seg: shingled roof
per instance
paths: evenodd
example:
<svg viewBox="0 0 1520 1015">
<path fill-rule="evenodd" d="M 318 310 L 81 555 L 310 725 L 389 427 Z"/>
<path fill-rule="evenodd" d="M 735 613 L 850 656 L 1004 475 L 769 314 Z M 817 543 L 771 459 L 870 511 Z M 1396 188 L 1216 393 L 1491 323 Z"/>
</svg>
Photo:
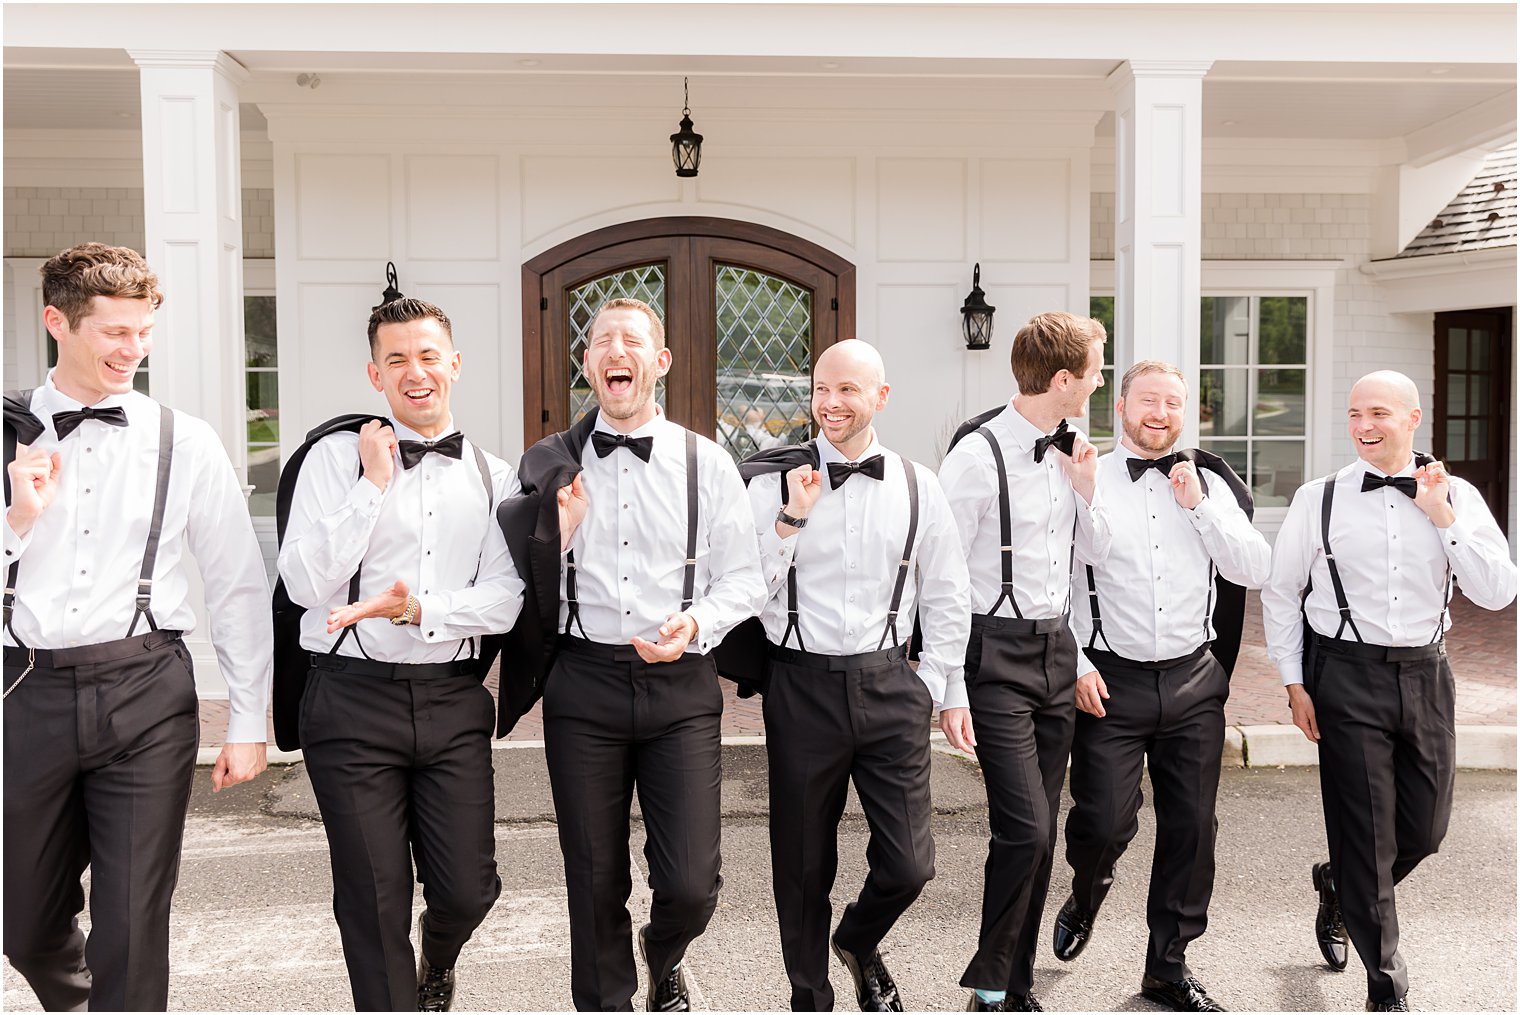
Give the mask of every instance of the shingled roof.
<svg viewBox="0 0 1520 1015">
<path fill-rule="evenodd" d="M 1516 147 L 1513 143 L 1489 154 L 1481 170 L 1473 179 L 1396 258 L 1407 258 L 1501 247 L 1513 247 L 1517 244 Z"/>
</svg>

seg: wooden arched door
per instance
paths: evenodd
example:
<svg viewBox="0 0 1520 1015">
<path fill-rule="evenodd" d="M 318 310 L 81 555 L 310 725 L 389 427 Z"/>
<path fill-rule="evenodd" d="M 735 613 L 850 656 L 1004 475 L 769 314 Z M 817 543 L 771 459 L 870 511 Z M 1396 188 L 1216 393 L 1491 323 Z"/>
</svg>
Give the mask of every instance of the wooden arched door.
<svg viewBox="0 0 1520 1015">
<path fill-rule="evenodd" d="M 737 458 L 762 447 L 805 440 L 809 432 L 810 371 L 815 355 L 834 342 L 855 336 L 854 266 L 823 248 L 777 230 L 740 221 L 694 217 L 669 217 L 622 224 L 584 235 L 541 254 L 524 265 L 524 432 L 528 442 L 566 428 L 589 408 L 592 396 L 579 368 L 586 335 L 594 310 L 607 299 L 627 295 L 647 301 L 662 314 L 674 363 L 658 394 L 669 418 L 723 443 Z"/>
</svg>

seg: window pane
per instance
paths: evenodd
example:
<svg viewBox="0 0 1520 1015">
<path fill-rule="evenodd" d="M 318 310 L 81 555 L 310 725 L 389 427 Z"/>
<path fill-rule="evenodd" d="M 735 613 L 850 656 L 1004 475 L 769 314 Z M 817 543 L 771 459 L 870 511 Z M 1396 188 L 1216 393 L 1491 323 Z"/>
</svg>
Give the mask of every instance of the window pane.
<svg viewBox="0 0 1520 1015">
<path fill-rule="evenodd" d="M 1470 330 L 1472 339 L 1470 369 L 1481 370 L 1492 369 L 1489 360 L 1490 331 L 1484 327 Z"/>
<path fill-rule="evenodd" d="M 1258 362 L 1265 364 L 1306 364 L 1306 327 L 1307 297 L 1264 297 L 1259 300 L 1258 351 Z"/>
<path fill-rule="evenodd" d="M 1204 450 L 1210 451 L 1224 458 L 1237 473 L 1243 477 L 1248 476 L 1248 443 L 1243 440 L 1200 440 L 1200 447 Z"/>
<path fill-rule="evenodd" d="M 716 265 L 714 284 L 717 342 L 716 400 L 717 404 L 716 439 L 737 459 L 771 447 L 804 442 L 811 437 L 812 292 L 779 277 L 735 265 Z"/>
<path fill-rule="evenodd" d="M 1469 374 L 1471 399 L 1470 401 L 1471 409 L 1455 410 L 1448 406 L 1448 414 L 1468 414 L 1478 416 L 1487 416 L 1489 412 L 1489 397 L 1492 374 Z"/>
<path fill-rule="evenodd" d="M 1467 389 L 1468 375 L 1460 373 L 1449 373 L 1448 379 L 1446 411 L 1448 415 L 1465 415 L 1467 411 Z"/>
<path fill-rule="evenodd" d="M 1286 506 L 1304 479 L 1305 444 L 1301 441 L 1259 441 L 1253 443 L 1253 463 L 1250 483 L 1252 487 L 1257 509 L 1268 506 Z"/>
<path fill-rule="evenodd" d="M 1247 435 L 1248 387 L 1249 370 L 1241 369 L 1207 369 L 1201 371 L 1200 396 L 1200 433 L 1202 437 Z"/>
<path fill-rule="evenodd" d="M 1468 421 L 1464 419 L 1448 419 L 1446 433 L 1446 457 L 1448 461 L 1465 461 L 1469 459 L 1466 446 L 1468 427 Z"/>
<path fill-rule="evenodd" d="M 1301 436 L 1305 434 L 1305 395 L 1306 371 L 1300 367 L 1257 371 L 1257 394 L 1253 432 L 1256 435 L 1284 435 Z"/>
<path fill-rule="evenodd" d="M 1450 328 L 1447 335 L 1448 339 L 1448 367 L 1452 369 L 1464 369 L 1467 364 L 1467 328 Z"/>
<path fill-rule="evenodd" d="M 246 367 L 277 367 L 277 352 L 275 318 L 275 296 L 245 296 L 245 343 Z"/>
<path fill-rule="evenodd" d="M 1204 297 L 1201 301 L 1201 363 L 1243 365 L 1248 362 L 1249 346 L 1249 299 L 1245 297 Z"/>
<path fill-rule="evenodd" d="M 250 499 L 250 513 L 255 516 L 274 516 L 280 464 L 278 446 L 257 446 L 250 444 L 248 451 L 248 482 L 255 487 Z"/>
<path fill-rule="evenodd" d="M 654 264 L 613 273 L 594 280 L 569 291 L 569 376 L 570 380 L 569 405 L 571 423 L 578 421 L 595 403 L 594 395 L 582 371 L 583 356 L 590 326 L 596 311 L 605 302 L 616 297 L 632 297 L 649 304 L 663 320 L 665 316 L 665 264 Z M 661 407 L 665 406 L 665 378 L 660 378 L 656 385 L 656 401 Z"/>
<path fill-rule="evenodd" d="M 1469 424 L 1468 449 L 1469 449 L 1468 459 L 1474 461 L 1486 460 L 1489 456 L 1488 433 L 1488 421 L 1484 419 L 1470 419 Z"/>
<path fill-rule="evenodd" d="M 1099 438 L 1112 438 L 1114 434 L 1114 367 L 1108 366 L 1102 369 L 1104 385 L 1093 392 L 1089 402 L 1088 413 L 1089 436 L 1095 441 Z"/>
<path fill-rule="evenodd" d="M 277 374 L 273 372 L 251 372 L 246 373 L 247 387 L 247 420 L 249 444 L 268 443 L 279 443 L 278 416 Z"/>
<path fill-rule="evenodd" d="M 1116 344 L 1114 333 L 1114 316 L 1115 296 L 1091 296 L 1090 300 L 1089 315 L 1103 324 L 1108 337 L 1104 350 L 1104 365 L 1114 365 L 1114 351 Z"/>
</svg>

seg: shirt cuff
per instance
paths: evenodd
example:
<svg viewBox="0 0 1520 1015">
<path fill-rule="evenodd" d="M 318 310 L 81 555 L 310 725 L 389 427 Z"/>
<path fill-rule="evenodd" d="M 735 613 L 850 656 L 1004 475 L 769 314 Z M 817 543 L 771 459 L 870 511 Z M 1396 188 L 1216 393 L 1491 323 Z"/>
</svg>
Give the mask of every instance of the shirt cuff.
<svg viewBox="0 0 1520 1015">
<path fill-rule="evenodd" d="M 1442 542 L 1442 547 L 1449 559 L 1456 549 L 1470 541 L 1472 534 L 1473 526 L 1459 515 L 1452 524 L 1444 529 L 1436 528 Z"/>
<path fill-rule="evenodd" d="M 366 478 L 360 477 L 351 490 L 348 498 L 351 505 L 367 515 L 372 515 L 378 512 L 385 494 L 373 483 Z"/>
<path fill-rule="evenodd" d="M 417 595 L 419 606 L 418 634 L 423 642 L 430 644 L 446 641 L 457 641 L 461 639 L 450 636 L 446 629 L 445 614 L 445 605 L 438 594 Z M 438 634 L 441 629 L 444 633 Z"/>
<path fill-rule="evenodd" d="M 1303 683 L 1302 660 L 1302 654 L 1297 654 L 1291 657 L 1277 661 L 1277 666 L 1283 686 Z"/>
<path fill-rule="evenodd" d="M 790 561 L 793 555 L 797 541 L 798 532 L 784 539 L 777 533 L 774 523 L 760 532 L 760 552 L 762 556 L 775 554 L 783 559 Z"/>
<path fill-rule="evenodd" d="M 698 649 L 704 655 L 708 653 L 713 646 L 712 632 L 715 621 L 712 609 L 701 603 L 694 603 L 685 612 L 697 622 L 698 630 L 690 644 Z"/>
<path fill-rule="evenodd" d="M 234 711 L 229 714 L 225 743 L 249 743 L 268 744 L 268 731 L 266 715 L 260 714 L 251 714 Z"/>
<path fill-rule="evenodd" d="M 1188 511 L 1187 514 L 1195 529 L 1200 531 L 1216 521 L 1219 509 L 1206 495 L 1197 507 Z"/>
<path fill-rule="evenodd" d="M 947 680 L 943 692 L 943 699 L 939 704 L 939 710 L 969 707 L 969 698 L 963 674 L 952 680 Z"/>
<path fill-rule="evenodd" d="M 6 521 L 3 526 L 4 532 L 4 550 L 5 562 L 7 566 L 17 561 L 22 556 L 29 545 L 35 529 L 35 522 L 32 529 L 24 536 L 17 535 Z"/>
</svg>

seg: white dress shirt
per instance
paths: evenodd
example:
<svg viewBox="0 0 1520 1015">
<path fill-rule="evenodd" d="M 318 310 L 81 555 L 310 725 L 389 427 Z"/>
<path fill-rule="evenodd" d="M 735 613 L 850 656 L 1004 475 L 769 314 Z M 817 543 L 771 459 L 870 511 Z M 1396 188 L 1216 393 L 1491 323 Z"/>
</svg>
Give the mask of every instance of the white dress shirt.
<svg viewBox="0 0 1520 1015">
<path fill-rule="evenodd" d="M 1011 403 L 985 425 L 998 440 L 1003 455 L 1009 490 L 1013 555 L 1013 594 L 1025 619 L 1046 619 L 1060 616 L 1070 606 L 1073 533 L 1085 560 L 1104 560 L 1113 536 L 1101 489 L 1095 490 L 1091 506 L 1074 491 L 1053 447 L 1038 464 L 1032 459 L 1036 439 L 1045 434 L 1021 415 Z M 962 439 L 946 457 L 938 474 L 961 536 L 970 575 L 972 612 L 986 616 L 1002 593 L 1001 514 L 998 477 L 992 452 L 984 437 L 973 432 Z M 1079 674 L 1092 670 L 1079 641 L 1077 665 Z M 1004 600 L 995 615 L 1013 618 L 1014 611 Z"/>
<path fill-rule="evenodd" d="M 1204 500 L 1192 511 L 1178 504 L 1167 476 L 1149 467 L 1137 481 L 1131 479 L 1127 462 L 1141 457 L 1122 445 L 1099 459 L 1097 483 L 1107 510 L 1129 522 L 1114 528 L 1107 558 L 1093 566 L 1103 632 L 1093 646 L 1135 661 L 1161 661 L 1185 656 L 1215 636 L 1210 616 L 1216 594 L 1210 564 L 1222 578 L 1246 587 L 1259 587 L 1267 578 L 1271 564 L 1270 547 L 1246 516 L 1224 479 L 1206 468 L 1197 469 L 1207 488 Z M 1072 581 L 1073 629 L 1081 646 L 1090 646 L 1093 629 L 1084 550 L 1080 546 Z"/>
<path fill-rule="evenodd" d="M 603 644 L 628 644 L 635 637 L 658 643 L 660 625 L 681 609 L 687 541 L 686 429 L 666 419 L 662 413 L 627 436 L 655 439 L 648 463 L 626 448 L 616 448 L 603 459 L 588 438 L 583 450 L 581 479 L 590 507 L 575 532 L 569 548 L 574 553 L 579 620 L 570 633 Z M 698 633 L 685 650 L 689 653 L 709 653 L 735 625 L 759 613 L 765 591 L 743 482 L 728 452 L 711 440 L 697 436 L 698 507 L 694 601 L 687 611 L 698 623 Z M 568 614 L 562 570 L 559 630 L 564 632 Z M 607 433 L 618 433 L 600 416 L 594 428 Z"/>
<path fill-rule="evenodd" d="M 54 387 L 51 371 L 45 384 L 33 392 L 30 407 L 46 427 L 31 448 L 60 454 L 61 465 L 55 497 L 24 539 L 4 525 L 5 564 L 20 560 L 13 624 L 17 636 L 28 647 L 51 650 L 127 638 L 135 611 L 135 597 L 155 496 L 161 416 L 158 402 L 136 392 L 105 397 L 94 408 L 121 407 L 130 424 L 121 428 L 96 420 L 84 420 L 67 439 L 58 440 L 51 415 L 84 407 Z M 226 742 L 265 743 L 267 702 L 272 671 L 272 629 L 267 578 L 241 484 L 214 430 L 200 419 L 175 410 L 172 461 L 162 532 L 152 577 L 151 612 L 159 629 L 191 632 L 196 618 L 189 598 L 188 550 L 202 574 L 213 642 L 228 691 L 230 710 Z M 144 619 L 133 634 L 150 631 Z M 16 644 L 6 631 L 5 645 Z"/>
<path fill-rule="evenodd" d="M 818 499 L 801 531 L 782 539 L 775 526 L 784 474 L 759 476 L 750 482 L 749 493 L 769 597 L 761 614 L 769 642 L 780 645 L 788 625 L 787 572 L 795 559 L 801 645 L 809 652 L 838 656 L 877 651 L 888 628 L 888 613 L 909 525 L 909 506 L 903 462 L 897 453 L 882 448 L 875 438 L 855 462 L 882 454 L 885 477 L 879 481 L 857 473 L 835 490 L 827 477 L 828 464 L 850 461 L 822 435 L 817 441 L 823 482 Z M 932 470 L 914 463 L 919 499 L 919 522 L 897 618 L 897 643 L 911 638 L 915 609 L 920 617 L 924 643 L 917 672 L 939 707 L 965 707 L 964 662 L 969 631 L 970 598 L 964 557 L 948 503 Z M 896 643 L 888 632 L 885 646 Z M 797 648 L 796 636 L 787 645 Z"/>
<path fill-rule="evenodd" d="M 1439 530 L 1411 499 L 1392 487 L 1361 493 L 1363 473 L 1384 474 L 1359 460 L 1337 471 L 1329 539 L 1354 622 L 1364 642 L 1388 647 L 1425 645 L 1451 624 L 1443 597 L 1448 567 L 1469 600 L 1486 609 L 1500 610 L 1516 597 L 1516 569 L 1506 541 L 1479 492 L 1466 481 L 1452 476 L 1449 489 L 1456 522 Z M 1313 582 L 1303 610 L 1316 633 L 1334 637 L 1341 620 L 1321 539 L 1321 510 L 1325 479 L 1309 481 L 1297 491 L 1276 540 L 1271 574 L 1261 592 L 1267 647 L 1285 685 L 1303 682 L 1300 590 Z M 1413 476 L 1413 461 L 1396 475 Z M 1339 637 L 1355 640 L 1349 624 Z"/>
<path fill-rule="evenodd" d="M 340 655 L 411 664 L 446 662 L 471 655 L 466 639 L 508 631 L 520 613 L 524 588 L 494 515 L 497 503 L 522 491 L 514 470 L 499 458 L 486 453 L 493 493 L 489 506 L 473 448 L 467 439 L 460 460 L 429 452 L 412 469 L 404 469 L 396 452 L 393 476 L 383 493 L 370 479 L 359 477 L 358 434 L 336 433 L 318 442 L 308 453 L 296 486 L 278 567 L 292 601 L 308 609 L 302 620 L 301 646 L 313 652 L 326 653 L 343 632 L 327 633 L 329 611 L 349 603 L 349 581 L 360 570 L 359 601 L 379 594 L 400 579 L 420 602 L 420 623 L 396 627 L 386 617 L 360 620 L 338 648 Z M 426 439 L 398 422 L 393 426 L 398 441 Z M 434 440 L 455 432 L 451 425 Z"/>
</svg>

